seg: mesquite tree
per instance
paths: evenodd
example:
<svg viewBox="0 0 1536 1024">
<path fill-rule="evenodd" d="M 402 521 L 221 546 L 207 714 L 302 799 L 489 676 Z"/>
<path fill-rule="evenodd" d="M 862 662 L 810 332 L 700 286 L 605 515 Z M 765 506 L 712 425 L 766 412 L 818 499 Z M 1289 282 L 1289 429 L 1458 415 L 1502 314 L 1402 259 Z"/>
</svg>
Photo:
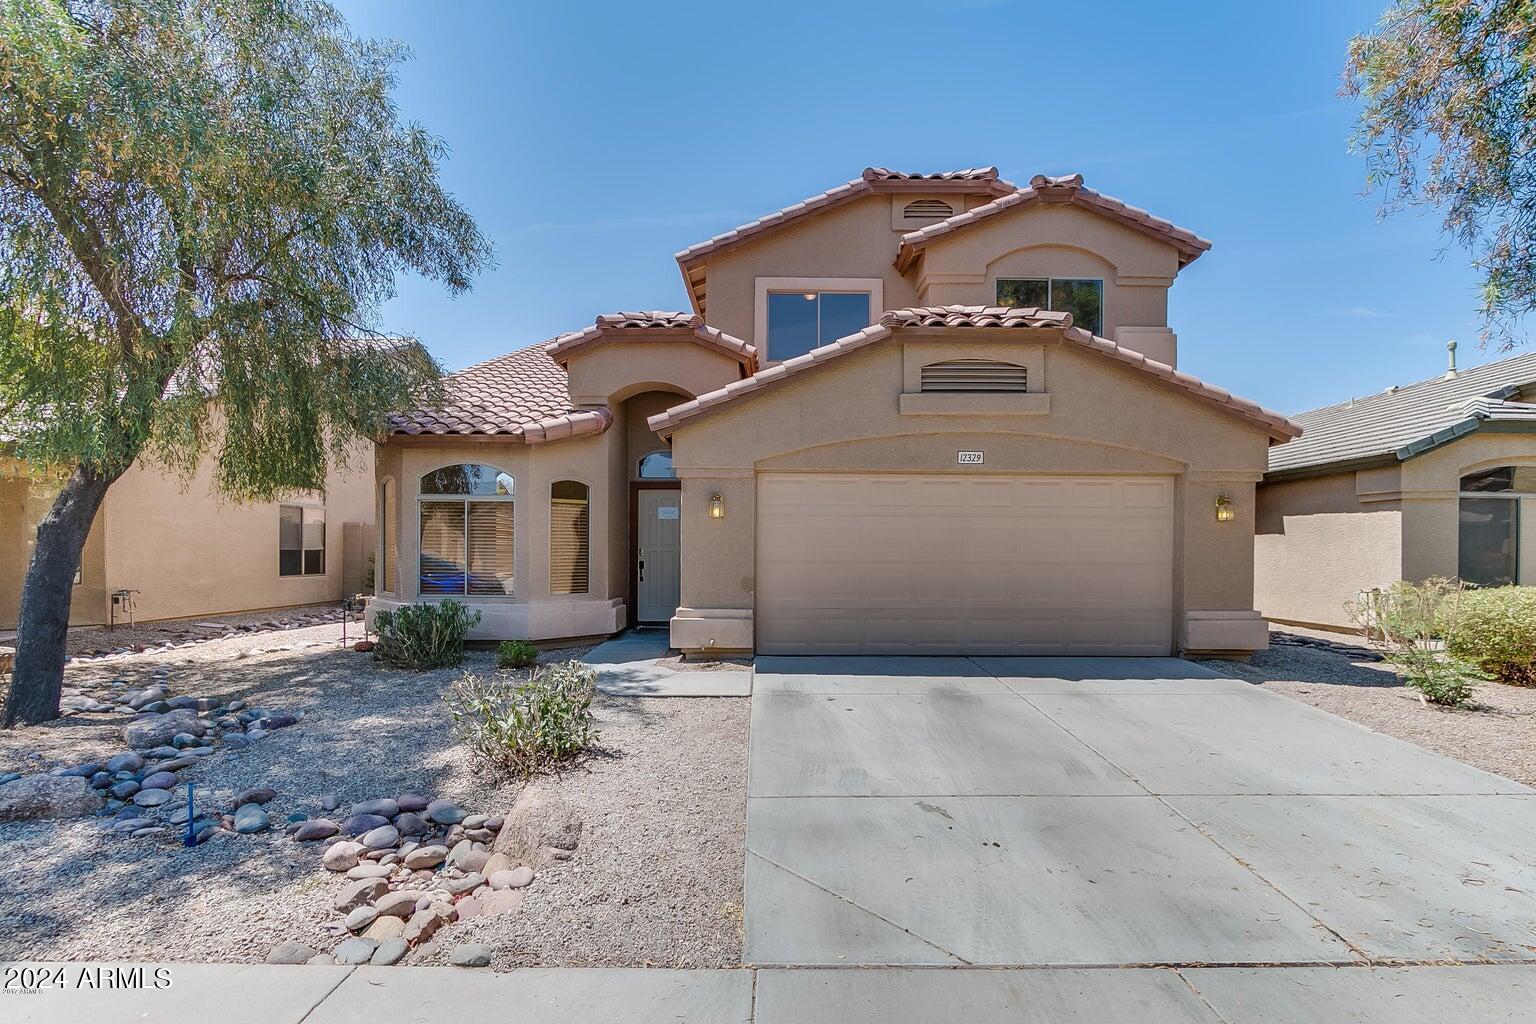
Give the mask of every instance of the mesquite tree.
<svg viewBox="0 0 1536 1024">
<path fill-rule="evenodd" d="M 0 0 L 0 428 L 26 464 L 65 476 L 62 490 L 40 525 L 22 593 L 18 642 L 5 725 L 57 717 L 72 583 L 92 521 L 111 484 L 140 458 L 189 474 L 204 458 L 215 459 L 219 489 L 236 499 L 265 500 L 294 490 L 323 489 L 328 468 L 344 463 L 361 438 L 376 435 L 387 411 L 435 398 L 440 370 L 417 344 L 383 344 L 371 327 L 399 272 L 413 271 L 459 292 L 490 259 L 490 248 L 470 217 L 438 180 L 443 146 L 418 125 L 401 123 L 391 99 L 400 46 L 355 38 L 330 6 L 311 0 Z"/>
<path fill-rule="evenodd" d="M 1529 0 L 1396 0 L 1373 33 L 1351 40 L 1343 93 L 1365 100 L 1352 144 L 1368 158 L 1368 186 L 1383 193 L 1387 211 L 1403 205 L 1428 205 L 1443 208 L 1445 232 L 1474 253 L 1474 265 L 1484 274 L 1482 304 L 1484 335 L 1509 348 L 1518 340 L 1522 317 L 1536 309 L 1536 4 Z"/>
</svg>

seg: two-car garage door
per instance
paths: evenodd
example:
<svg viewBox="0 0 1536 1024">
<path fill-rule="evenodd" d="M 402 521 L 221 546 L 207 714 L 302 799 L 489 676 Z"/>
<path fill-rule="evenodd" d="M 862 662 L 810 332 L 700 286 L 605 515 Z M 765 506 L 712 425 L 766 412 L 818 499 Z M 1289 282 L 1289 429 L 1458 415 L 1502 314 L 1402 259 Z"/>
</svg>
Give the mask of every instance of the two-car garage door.
<svg viewBox="0 0 1536 1024">
<path fill-rule="evenodd" d="M 1173 483 L 1168 477 L 1090 477 L 801 474 L 761 474 L 758 479 L 756 648 L 763 653 L 1169 655 L 1172 629 Z"/>
</svg>

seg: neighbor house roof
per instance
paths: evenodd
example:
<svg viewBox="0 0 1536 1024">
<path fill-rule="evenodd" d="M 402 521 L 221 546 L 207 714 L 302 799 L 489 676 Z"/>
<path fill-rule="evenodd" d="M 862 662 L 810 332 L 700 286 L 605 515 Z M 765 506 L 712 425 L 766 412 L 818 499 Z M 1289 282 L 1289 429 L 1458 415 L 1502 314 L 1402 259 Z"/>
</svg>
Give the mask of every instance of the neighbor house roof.
<svg viewBox="0 0 1536 1024">
<path fill-rule="evenodd" d="M 1269 450 L 1269 477 L 1308 475 L 1405 460 L 1489 425 L 1509 425 L 1508 429 L 1536 429 L 1536 404 L 1509 400 L 1536 384 L 1536 352 L 1506 359 L 1296 415 L 1306 432 L 1301 438 Z"/>
<path fill-rule="evenodd" d="M 440 408 L 414 410 L 389 417 L 391 434 L 489 436 L 535 443 L 605 431 L 612 421 L 608 409 L 573 409 L 564 369 L 551 358 L 547 342 L 484 362 L 447 376 L 444 381 L 447 400 Z"/>
<path fill-rule="evenodd" d="M 574 351 L 608 340 L 632 341 L 649 339 L 670 340 L 680 332 L 687 332 L 689 338 L 702 346 L 719 351 L 737 360 L 748 373 L 756 369 L 757 350 L 750 344 L 707 325 L 701 315 L 689 312 L 663 311 L 623 312 L 598 316 L 591 327 L 559 337 L 550 345 L 549 355 L 562 366 Z"/>
<path fill-rule="evenodd" d="M 1014 184 L 1001 178 L 996 167 L 975 168 L 927 173 L 903 172 L 885 168 L 868 167 L 857 178 L 684 249 L 676 257 L 695 307 L 703 311 L 704 265 L 709 257 L 729 250 L 763 235 L 876 192 L 905 192 L 919 185 L 922 191 L 968 194 L 985 193 L 1006 195 L 1017 191 Z"/>
<path fill-rule="evenodd" d="M 1287 440 L 1298 435 L 1301 428 L 1282 415 L 1241 398 L 1072 325 L 1070 313 L 1022 307 L 945 306 L 904 308 L 885 312 L 878 323 L 852 335 L 783 362 L 649 418 L 648 423 L 655 432 L 668 436 L 675 427 L 747 396 L 769 389 L 795 376 L 890 337 L 896 330 L 923 329 L 1056 328 L 1063 342 L 1094 351 L 1132 367 L 1240 419 L 1260 425 L 1276 440 Z"/>
<path fill-rule="evenodd" d="M 1082 206 L 1171 245 L 1179 251 L 1179 266 L 1183 267 L 1210 249 L 1211 243 L 1202 237 L 1122 201 L 1083 186 L 1081 173 L 1067 176 L 1034 175 L 1028 188 L 1015 191 L 991 202 L 902 235 L 896 266 L 904 274 L 930 243 L 1010 210 L 1045 203 L 1064 203 Z"/>
</svg>

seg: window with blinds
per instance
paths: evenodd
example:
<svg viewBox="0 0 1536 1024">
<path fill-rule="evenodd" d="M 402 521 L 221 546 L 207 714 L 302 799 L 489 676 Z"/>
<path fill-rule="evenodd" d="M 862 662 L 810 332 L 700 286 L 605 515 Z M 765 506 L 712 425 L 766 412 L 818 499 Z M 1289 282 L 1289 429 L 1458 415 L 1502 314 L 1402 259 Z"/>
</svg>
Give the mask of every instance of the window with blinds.
<svg viewBox="0 0 1536 1024">
<path fill-rule="evenodd" d="M 424 595 L 510 596 L 514 591 L 514 483 L 511 476 L 486 466 L 468 465 L 439 468 L 421 478 L 420 515 L 420 592 Z M 449 497 L 456 494 L 470 494 L 484 497 Z"/>
<path fill-rule="evenodd" d="M 325 509 L 303 506 L 281 505 L 279 509 L 279 576 L 325 575 Z"/>
<path fill-rule="evenodd" d="M 920 373 L 920 390 L 924 392 L 945 393 L 1022 393 L 1028 390 L 1027 369 L 1023 366 L 999 361 L 977 360 L 956 360 L 922 366 Z"/>
<path fill-rule="evenodd" d="M 398 555 L 397 512 L 395 498 L 395 485 L 393 479 L 387 479 L 380 484 L 380 506 L 379 519 L 382 535 L 376 577 L 377 591 L 385 593 L 396 594 L 397 559 Z"/>
<path fill-rule="evenodd" d="M 587 485 L 574 481 L 560 481 L 551 484 L 550 531 L 550 593 L 557 595 L 584 594 L 589 590 L 590 503 Z"/>
</svg>

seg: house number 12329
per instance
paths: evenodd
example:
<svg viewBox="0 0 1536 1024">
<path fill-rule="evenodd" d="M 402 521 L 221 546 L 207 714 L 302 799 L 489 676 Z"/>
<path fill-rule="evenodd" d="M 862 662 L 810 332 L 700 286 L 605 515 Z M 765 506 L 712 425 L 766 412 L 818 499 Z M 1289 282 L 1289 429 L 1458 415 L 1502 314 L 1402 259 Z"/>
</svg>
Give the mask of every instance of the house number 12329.
<svg viewBox="0 0 1536 1024">
<path fill-rule="evenodd" d="M 958 464 L 963 465 L 981 465 L 984 461 L 984 453 L 980 451 L 960 451 L 958 454 Z"/>
</svg>

